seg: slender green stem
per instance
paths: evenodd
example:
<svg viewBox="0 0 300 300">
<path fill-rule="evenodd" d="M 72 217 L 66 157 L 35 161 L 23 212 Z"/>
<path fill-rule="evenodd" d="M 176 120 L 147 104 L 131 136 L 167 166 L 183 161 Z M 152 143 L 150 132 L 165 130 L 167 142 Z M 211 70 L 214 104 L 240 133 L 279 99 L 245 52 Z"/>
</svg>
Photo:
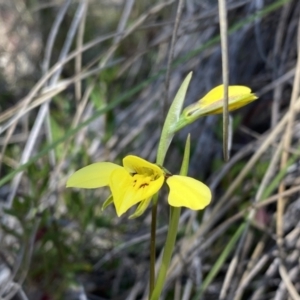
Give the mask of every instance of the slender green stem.
<svg viewBox="0 0 300 300">
<path fill-rule="evenodd" d="M 152 210 L 151 234 L 150 243 L 150 267 L 149 286 L 149 300 L 151 297 L 152 293 L 154 289 L 155 279 L 155 271 L 156 251 L 156 230 L 157 210 L 157 201 L 153 201 Z"/>
<path fill-rule="evenodd" d="M 150 292 L 151 297 L 149 298 L 152 300 L 158 300 L 160 296 L 162 290 L 166 279 L 167 273 L 176 239 L 179 220 L 180 216 L 181 208 L 179 207 L 172 207 L 171 205 L 170 210 L 169 221 L 169 225 L 167 237 L 164 249 L 162 261 L 161 265 L 155 285 L 153 292 Z M 186 176 L 188 172 L 189 159 L 190 153 L 190 135 L 188 135 L 186 142 L 183 159 L 180 172 L 181 175 Z M 157 197 L 154 202 L 156 205 Z"/>
<path fill-rule="evenodd" d="M 169 147 L 174 135 L 170 130 L 173 123 L 178 121 L 182 108 L 188 86 L 192 76 L 192 73 L 189 73 L 184 80 L 179 89 L 174 99 L 170 108 L 163 127 L 158 147 L 156 163 L 160 166 L 163 166 L 164 160 Z M 149 294 L 151 299 L 151 297 L 155 281 L 155 239 L 156 231 L 157 205 L 158 195 L 156 194 L 153 198 L 152 216 L 151 231 L 151 243 L 150 250 L 151 248 L 150 261 L 150 279 Z M 190 139 L 188 137 L 188 148 L 186 144 L 186 147 L 189 150 Z M 175 237 L 176 239 L 177 226 L 176 224 Z M 186 172 L 182 175 L 186 175 L 187 171 Z M 186 168 L 188 164 L 185 163 Z M 174 248 L 172 246 L 171 250 Z"/>
<path fill-rule="evenodd" d="M 158 193 L 153 196 L 152 202 L 153 204 L 152 203 L 151 227 L 150 248 L 150 266 L 149 287 L 149 299 L 150 299 L 154 288 L 155 282 L 155 272 L 156 252 L 156 234 L 157 214 L 157 207 Z"/>
<path fill-rule="evenodd" d="M 164 286 L 165 280 L 166 280 L 167 272 L 171 260 L 173 249 L 175 244 L 177 233 L 181 209 L 180 207 L 171 207 L 170 209 L 170 213 L 169 228 L 166 241 L 164 250 L 163 255 L 161 267 L 157 278 L 156 284 L 150 299 L 153 300 L 159 300 L 160 295 Z"/>
</svg>

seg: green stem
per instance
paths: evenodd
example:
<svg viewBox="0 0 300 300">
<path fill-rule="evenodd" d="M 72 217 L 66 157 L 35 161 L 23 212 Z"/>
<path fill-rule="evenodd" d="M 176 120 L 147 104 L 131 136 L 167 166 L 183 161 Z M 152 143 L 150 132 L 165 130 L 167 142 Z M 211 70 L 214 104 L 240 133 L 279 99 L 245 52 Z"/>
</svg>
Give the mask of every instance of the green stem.
<svg viewBox="0 0 300 300">
<path fill-rule="evenodd" d="M 172 254 L 176 239 L 179 220 L 181 209 L 180 207 L 171 207 L 170 212 L 169 228 L 166 241 L 164 250 L 163 255 L 161 267 L 158 275 L 155 287 L 152 294 L 150 298 L 152 300 L 159 300 L 160 295 L 164 286 L 167 274 L 167 271 L 171 260 Z"/>
<path fill-rule="evenodd" d="M 173 101 L 165 121 L 162 131 L 158 147 L 157 155 L 156 164 L 163 167 L 164 159 L 174 135 L 169 131 L 173 123 L 178 121 L 182 108 L 188 86 L 192 76 L 191 71 L 186 77 L 180 87 Z M 156 289 L 154 286 L 155 280 L 155 241 L 157 217 L 157 205 L 158 195 L 156 194 L 153 198 L 152 216 L 151 235 L 151 243 L 150 250 L 151 248 L 150 261 L 150 282 L 149 291 L 150 299 L 152 299 L 152 291 Z M 177 229 L 177 224 L 175 230 L 174 241 L 175 241 Z M 174 228 L 174 226 L 170 226 L 170 228 Z M 171 257 L 172 250 L 169 255 Z M 171 249 L 173 249 L 174 244 Z"/>
<path fill-rule="evenodd" d="M 155 195 L 153 200 L 152 211 L 151 233 L 150 244 L 150 267 L 149 286 L 149 299 L 151 298 L 153 290 L 154 290 L 155 278 L 155 271 L 156 251 L 156 230 L 157 210 L 157 196 Z"/>
</svg>

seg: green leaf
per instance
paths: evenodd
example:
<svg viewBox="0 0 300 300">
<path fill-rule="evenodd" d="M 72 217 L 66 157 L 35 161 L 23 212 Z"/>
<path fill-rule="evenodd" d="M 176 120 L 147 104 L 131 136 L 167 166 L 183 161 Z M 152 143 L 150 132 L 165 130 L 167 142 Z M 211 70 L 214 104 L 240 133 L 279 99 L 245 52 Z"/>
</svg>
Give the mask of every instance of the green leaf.
<svg viewBox="0 0 300 300">
<path fill-rule="evenodd" d="M 187 176 L 188 172 L 189 165 L 190 151 L 190 135 L 189 133 L 186 142 L 184 153 L 182 164 L 181 166 L 180 175 Z"/>
<path fill-rule="evenodd" d="M 52 134 L 53 140 L 57 140 L 63 137 L 65 133 L 64 128 L 58 124 L 56 120 L 51 116 L 50 117 L 50 123 Z M 61 158 L 61 154 L 63 153 L 64 145 L 60 144 L 55 149 L 55 153 L 56 157 Z"/>
<path fill-rule="evenodd" d="M 106 102 L 105 100 L 106 96 L 107 88 L 106 84 L 103 82 L 99 82 L 94 88 L 91 94 L 91 96 L 90 98 L 92 102 L 95 106 L 97 110 L 99 110 L 105 107 Z"/>
<path fill-rule="evenodd" d="M 105 209 L 111 204 L 113 203 L 113 197 L 111 194 L 105 201 L 102 206 L 101 210 L 103 211 Z"/>
<path fill-rule="evenodd" d="M 146 200 L 141 201 L 136 210 L 132 215 L 130 215 L 129 219 L 133 219 L 138 217 L 142 215 L 149 205 L 149 204 L 151 200 L 151 198 L 147 198 Z"/>
<path fill-rule="evenodd" d="M 174 135 L 171 131 L 172 127 L 178 122 L 182 109 L 185 98 L 186 93 L 192 76 L 192 71 L 186 77 L 180 87 L 172 103 L 168 113 L 163 127 L 159 144 L 158 148 L 157 159 L 156 163 L 159 165 L 163 165 L 164 159 L 167 151 L 172 140 Z"/>
</svg>

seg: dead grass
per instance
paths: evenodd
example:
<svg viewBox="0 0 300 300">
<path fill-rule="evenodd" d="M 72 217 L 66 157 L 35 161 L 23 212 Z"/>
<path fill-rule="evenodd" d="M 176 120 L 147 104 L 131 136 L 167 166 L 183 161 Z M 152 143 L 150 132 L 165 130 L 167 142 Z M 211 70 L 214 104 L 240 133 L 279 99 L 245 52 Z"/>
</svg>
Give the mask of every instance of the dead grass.
<svg viewBox="0 0 300 300">
<path fill-rule="evenodd" d="M 74 170 L 94 161 L 120 161 L 123 155 L 133 153 L 154 162 L 164 112 L 187 73 L 192 70 L 193 76 L 185 104 L 194 102 L 223 79 L 217 5 L 215 1 L 185 1 L 181 16 L 176 14 L 178 3 L 172 0 L 151 2 L 143 1 L 59 1 L 25 4 L 19 0 L 9 5 L 2 0 L 1 62 L 2 74 L 0 81 L 1 101 L 0 121 L 1 169 L 0 190 L 1 204 L 0 299 L 146 299 L 149 270 L 149 252 L 150 210 L 135 221 L 117 217 L 110 207 L 103 214 L 101 206 L 108 192 L 65 190 L 65 180 Z M 260 97 L 258 101 L 233 114 L 233 136 L 231 158 L 226 164 L 222 158 L 222 120 L 220 116 L 212 116 L 201 119 L 175 136 L 166 160 L 166 168 L 173 172 L 178 171 L 187 132 L 192 133 L 192 151 L 190 175 L 209 183 L 214 194 L 213 203 L 203 212 L 184 211 L 181 217 L 180 231 L 162 299 L 227 299 L 232 300 L 299 299 L 300 199 L 299 145 L 300 75 L 299 0 L 285 1 L 228 1 L 229 50 L 228 55 L 230 83 L 250 86 Z M 168 208 L 161 200 L 159 207 L 159 226 L 157 234 L 157 255 L 161 252 L 167 228 Z"/>
</svg>

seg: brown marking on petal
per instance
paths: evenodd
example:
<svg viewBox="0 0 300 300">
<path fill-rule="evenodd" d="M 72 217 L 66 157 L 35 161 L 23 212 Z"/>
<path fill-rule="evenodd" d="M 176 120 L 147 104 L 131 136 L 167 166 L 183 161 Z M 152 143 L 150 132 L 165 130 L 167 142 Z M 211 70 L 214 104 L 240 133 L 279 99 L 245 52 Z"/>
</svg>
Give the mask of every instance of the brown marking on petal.
<svg viewBox="0 0 300 300">
<path fill-rule="evenodd" d="M 146 186 L 150 186 L 149 185 L 148 183 L 143 183 L 145 184 L 141 184 L 139 188 L 142 188 Z"/>
</svg>

